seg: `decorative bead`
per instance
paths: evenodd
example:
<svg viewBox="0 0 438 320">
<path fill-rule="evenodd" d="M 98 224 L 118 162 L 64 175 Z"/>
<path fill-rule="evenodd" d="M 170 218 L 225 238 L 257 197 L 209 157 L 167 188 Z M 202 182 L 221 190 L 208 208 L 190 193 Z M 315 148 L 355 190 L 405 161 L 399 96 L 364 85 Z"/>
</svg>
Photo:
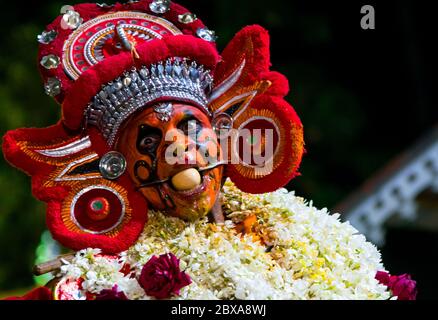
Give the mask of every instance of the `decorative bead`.
<svg viewBox="0 0 438 320">
<path fill-rule="evenodd" d="M 148 78 L 149 74 L 148 70 L 144 68 L 142 68 L 139 73 L 142 79 L 145 80 Z"/>
<path fill-rule="evenodd" d="M 154 107 L 154 111 L 157 113 L 157 117 L 160 121 L 164 122 L 168 122 L 170 119 L 172 115 L 173 111 L 173 107 L 172 103 L 165 103 L 157 105 Z"/>
<path fill-rule="evenodd" d="M 123 79 L 123 83 L 125 87 L 128 87 L 131 83 L 132 82 L 131 78 L 127 77 Z"/>
<path fill-rule="evenodd" d="M 105 179 L 112 180 L 119 178 L 126 170 L 126 160 L 121 153 L 115 151 L 111 151 L 104 155 L 101 159 L 99 164 L 99 168 L 102 175 Z"/>
<path fill-rule="evenodd" d="M 61 83 L 58 78 L 54 77 L 48 79 L 44 87 L 46 94 L 53 97 L 59 95 L 61 92 Z"/>
<path fill-rule="evenodd" d="M 103 197 L 99 197 L 91 200 L 89 202 L 86 209 L 87 214 L 89 218 L 95 221 L 99 221 L 103 220 L 109 215 L 110 211 L 110 205 L 107 199 Z"/>
<path fill-rule="evenodd" d="M 197 20 L 197 18 L 195 14 L 189 12 L 179 15 L 178 16 L 178 21 L 181 23 L 185 24 L 189 24 Z"/>
<path fill-rule="evenodd" d="M 119 81 L 117 81 L 113 84 L 113 88 L 117 91 L 122 89 L 123 88 L 123 84 Z"/>
<path fill-rule="evenodd" d="M 65 29 L 76 29 L 82 24 L 83 20 L 78 12 L 74 11 L 73 7 L 70 7 L 70 9 L 67 9 L 62 18 L 61 26 Z"/>
<path fill-rule="evenodd" d="M 44 44 L 48 44 L 52 42 L 56 37 L 57 36 L 57 32 L 55 30 L 52 30 L 48 31 L 44 31 L 39 35 L 37 37 L 39 43 Z"/>
<path fill-rule="evenodd" d="M 197 36 L 204 40 L 211 42 L 214 42 L 217 38 L 214 31 L 210 30 L 206 28 L 198 28 L 196 32 Z"/>
<path fill-rule="evenodd" d="M 184 191 L 191 190 L 198 186 L 201 182 L 201 178 L 200 174 L 197 169 L 191 168 L 182 171 L 173 176 L 171 180 L 173 186 L 176 190 L 180 191 Z"/>
<path fill-rule="evenodd" d="M 155 0 L 151 3 L 150 3 L 149 7 L 152 12 L 158 14 L 163 14 L 167 12 L 169 10 L 170 6 L 170 1 L 168 0 Z"/>
<path fill-rule="evenodd" d="M 41 59 L 40 63 L 44 68 L 49 69 L 55 69 L 59 66 L 60 62 L 60 58 L 55 55 L 51 54 L 46 56 L 45 56 Z"/>
</svg>

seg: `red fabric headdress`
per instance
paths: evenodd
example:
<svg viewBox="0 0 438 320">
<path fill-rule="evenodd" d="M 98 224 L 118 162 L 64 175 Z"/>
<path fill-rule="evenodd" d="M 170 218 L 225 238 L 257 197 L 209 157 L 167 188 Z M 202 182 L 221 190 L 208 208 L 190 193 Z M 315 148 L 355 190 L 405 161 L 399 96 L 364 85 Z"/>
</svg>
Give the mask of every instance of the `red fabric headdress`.
<svg viewBox="0 0 438 320">
<path fill-rule="evenodd" d="M 85 4 L 62 8 L 61 14 L 38 38 L 40 43 L 39 60 L 46 93 L 54 97 L 62 105 L 62 119 L 52 127 L 40 129 L 33 128 L 10 131 L 4 136 L 3 151 L 8 162 L 32 176 L 32 189 L 35 196 L 48 204 L 47 224 L 55 239 L 70 248 L 77 250 L 88 247 L 97 247 L 108 253 L 116 253 L 126 249 L 135 242 L 147 221 L 147 205 L 143 196 L 134 189 L 126 173 L 115 179 L 104 178 L 100 169 L 103 156 L 112 150 L 112 139 L 117 134 L 116 119 L 129 116 L 130 110 L 117 110 L 119 100 L 135 99 L 146 104 L 167 98 L 189 101 L 213 116 L 224 113 L 232 118 L 234 129 L 273 129 L 274 153 L 271 162 L 273 171 L 262 172 L 250 164 L 230 164 L 226 166 L 226 174 L 244 191 L 255 193 L 272 191 L 284 185 L 296 175 L 304 149 L 302 125 L 294 110 L 283 98 L 288 92 L 288 80 L 280 74 L 269 70 L 269 38 L 267 32 L 259 26 L 249 26 L 240 31 L 220 56 L 214 44 L 215 36 L 190 12 L 177 4 L 161 0 L 142 0 L 113 6 Z M 192 81 L 201 87 L 188 92 L 178 82 L 170 89 L 161 85 L 169 74 L 176 75 L 183 81 Z M 141 87 L 145 82 L 149 83 L 149 92 Z"/>
</svg>

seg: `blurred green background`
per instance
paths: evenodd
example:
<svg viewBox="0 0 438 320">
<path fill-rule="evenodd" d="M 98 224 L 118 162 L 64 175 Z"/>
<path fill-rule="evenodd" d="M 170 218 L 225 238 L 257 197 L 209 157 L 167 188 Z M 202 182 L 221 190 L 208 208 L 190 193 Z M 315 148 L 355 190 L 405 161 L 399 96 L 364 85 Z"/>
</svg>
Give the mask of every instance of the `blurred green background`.
<svg viewBox="0 0 438 320">
<path fill-rule="evenodd" d="M 437 110 L 432 108 L 432 72 L 428 65 L 432 60 L 430 31 L 431 10 L 413 1 L 366 1 L 350 1 L 346 3 L 335 1 L 238 0 L 196 1 L 178 1 L 197 14 L 219 36 L 218 45 L 221 50 L 238 30 L 248 24 L 260 24 L 270 31 L 273 68 L 289 77 L 291 89 L 288 99 L 295 107 L 305 126 L 307 152 L 300 171 L 302 175 L 291 182 L 288 187 L 307 199 L 313 199 L 315 206 L 332 208 L 388 161 L 409 146 L 437 121 Z M 58 121 L 60 109 L 44 92 L 36 66 L 37 46 L 36 36 L 57 16 L 62 5 L 79 3 L 79 1 L 62 2 L 57 0 L 4 3 L 0 37 L 0 135 L 11 129 L 22 127 L 45 127 Z M 32 197 L 29 177 L 11 167 L 0 157 L 0 295 L 21 293 L 35 285 L 31 271 L 41 239 L 45 239 L 45 206 Z M 365 4 L 374 4 L 376 12 L 376 30 L 365 31 L 360 28 L 360 7 Z M 38 249 L 40 253 L 47 249 L 44 245 Z"/>
</svg>

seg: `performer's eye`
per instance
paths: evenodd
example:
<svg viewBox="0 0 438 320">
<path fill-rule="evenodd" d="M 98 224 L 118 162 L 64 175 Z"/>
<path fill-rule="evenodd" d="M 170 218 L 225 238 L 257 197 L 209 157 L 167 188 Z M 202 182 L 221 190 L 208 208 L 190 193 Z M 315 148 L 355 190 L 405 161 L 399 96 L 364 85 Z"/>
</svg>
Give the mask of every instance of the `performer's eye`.
<svg viewBox="0 0 438 320">
<path fill-rule="evenodd" d="M 185 135 L 193 134 L 196 133 L 196 134 L 200 132 L 202 129 L 202 125 L 196 118 L 192 117 L 191 117 L 181 121 L 177 126 L 179 130 L 183 131 Z"/>
<path fill-rule="evenodd" d="M 139 131 L 137 142 L 137 149 L 142 153 L 154 153 L 158 147 L 161 141 L 161 136 L 162 138 L 161 132 L 159 129 L 151 127 L 145 125 L 141 125 L 143 126 L 140 126 Z"/>
<path fill-rule="evenodd" d="M 160 137 L 153 135 L 152 136 L 148 136 L 143 138 L 140 142 L 139 146 L 141 149 L 150 150 L 154 148 L 159 142 L 160 141 Z"/>
</svg>

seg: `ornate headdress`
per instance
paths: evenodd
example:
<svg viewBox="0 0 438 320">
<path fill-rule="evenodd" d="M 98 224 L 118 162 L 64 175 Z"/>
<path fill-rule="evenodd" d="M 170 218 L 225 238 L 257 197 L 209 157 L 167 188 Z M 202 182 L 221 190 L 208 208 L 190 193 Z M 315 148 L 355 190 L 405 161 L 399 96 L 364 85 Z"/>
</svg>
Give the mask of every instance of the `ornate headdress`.
<svg viewBox="0 0 438 320">
<path fill-rule="evenodd" d="M 142 0 L 112 5 L 83 4 L 63 7 L 60 16 L 37 38 L 40 43 L 39 60 L 46 93 L 55 98 L 62 106 L 62 118 L 58 124 L 45 129 L 20 129 L 8 132 L 4 138 L 3 149 L 8 161 L 32 176 L 32 189 L 37 198 L 48 203 L 47 223 L 54 237 L 64 245 L 76 250 L 88 247 L 97 247 L 108 253 L 115 253 L 126 249 L 137 239 L 147 220 L 147 207 L 144 197 L 134 188 L 127 174 L 113 177 L 102 174 L 102 168 L 112 168 L 112 157 L 108 158 L 121 125 L 133 112 L 161 101 L 185 101 L 199 108 L 213 118 L 224 113 L 231 117 L 236 130 L 272 129 L 274 146 L 271 172 L 261 173 L 256 166 L 243 163 L 226 165 L 225 174 L 243 191 L 257 193 L 272 191 L 284 185 L 296 175 L 304 149 L 302 125 L 294 110 L 283 98 L 289 92 L 286 77 L 270 70 L 268 33 L 259 26 L 249 26 L 240 31 L 220 55 L 215 46 L 215 35 L 193 13 L 168 0 Z"/>
</svg>

